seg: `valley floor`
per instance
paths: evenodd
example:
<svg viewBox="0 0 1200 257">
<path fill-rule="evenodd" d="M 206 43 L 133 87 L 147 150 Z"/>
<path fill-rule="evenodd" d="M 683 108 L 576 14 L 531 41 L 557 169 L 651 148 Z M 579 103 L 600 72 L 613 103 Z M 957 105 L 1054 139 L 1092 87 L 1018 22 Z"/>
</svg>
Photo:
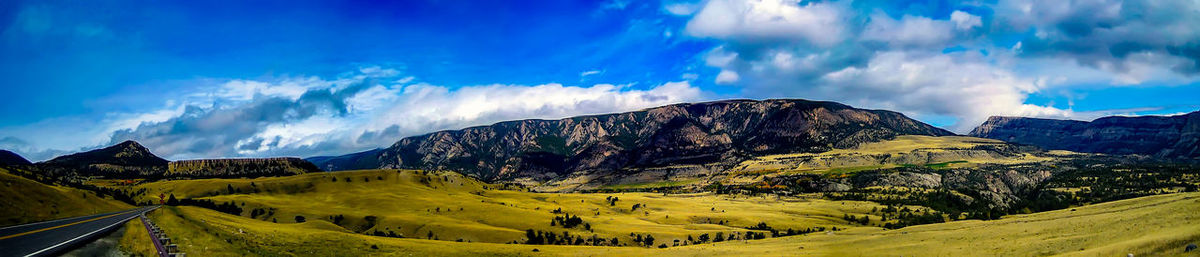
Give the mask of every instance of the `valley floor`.
<svg viewBox="0 0 1200 257">
<path fill-rule="evenodd" d="M 240 216 L 192 206 L 168 206 L 149 215 L 177 242 L 185 253 L 209 256 L 463 256 L 798 256 L 1125 256 L 1183 256 L 1185 245 L 1200 241 L 1200 193 L 1181 193 L 1152 196 L 1025 215 L 1015 215 L 989 221 L 967 220 L 886 230 L 879 228 L 874 203 L 795 198 L 733 197 L 703 194 L 671 195 L 644 193 L 604 194 L 549 194 L 502 190 L 448 173 L 385 170 L 311 174 L 277 178 L 168 181 L 139 185 L 155 196 L 162 193 L 242 207 Z M 687 236 L 743 233 L 760 221 L 778 229 L 829 228 L 823 232 L 754 240 L 736 239 L 723 242 L 674 246 L 675 238 L 687 242 Z M 609 240 L 616 237 L 622 246 L 579 246 L 507 244 L 524 241 L 526 228 Z M 592 230 L 549 225 L 558 209 L 580 217 Z M 852 225 L 841 218 L 845 215 L 868 215 L 872 223 Z M 656 247 L 634 246 L 634 236 L 653 235 Z M 408 238 L 369 235 L 378 231 L 402 233 Z M 137 245 L 146 238 L 123 238 L 123 245 Z M 631 204 L 650 206 L 633 211 Z M 619 197 L 615 204 L 608 201 L 609 196 Z"/>
</svg>

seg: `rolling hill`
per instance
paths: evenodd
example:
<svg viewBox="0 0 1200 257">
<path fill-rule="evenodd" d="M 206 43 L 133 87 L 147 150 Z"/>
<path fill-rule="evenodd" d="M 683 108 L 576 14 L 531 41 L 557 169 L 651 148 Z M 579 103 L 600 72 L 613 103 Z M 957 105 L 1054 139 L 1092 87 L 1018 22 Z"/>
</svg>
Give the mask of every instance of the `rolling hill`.
<svg viewBox="0 0 1200 257">
<path fill-rule="evenodd" d="M 70 217 L 117 211 L 133 207 L 129 205 L 109 198 L 99 196 L 93 192 L 67 187 L 43 184 L 11 173 L 10 168 L 0 167 L 0 192 L 0 215 L 0 226 L 4 226 Z"/>
<path fill-rule="evenodd" d="M 453 173 L 385 170 L 314 174 L 276 178 L 158 182 L 139 186 L 151 190 L 168 190 L 175 194 L 243 206 L 239 216 L 191 206 L 168 207 L 149 215 L 175 238 L 183 251 L 223 256 L 295 254 L 309 256 L 403 256 L 407 255 L 472 256 L 780 256 L 788 255 L 823 256 L 1110 256 L 1132 253 L 1138 256 L 1186 256 L 1183 247 L 1200 239 L 1200 228 L 1194 221 L 1200 217 L 1200 194 L 1192 192 L 1153 196 L 1024 215 L 1013 215 L 990 221 L 971 220 L 888 229 L 877 228 L 880 213 L 872 203 L 852 201 L 829 201 L 803 198 L 700 195 L 669 195 L 638 193 L 606 194 L 551 194 L 499 190 Z M 838 226 L 838 230 L 753 240 L 744 239 L 698 242 L 692 238 L 748 231 L 745 227 L 761 220 L 774 227 Z M 590 239 L 582 245 L 532 245 L 524 244 L 522 227 Z M 549 225 L 556 209 L 581 216 L 592 230 Z M 869 227 L 846 221 L 837 216 L 845 214 L 866 215 L 873 221 Z M 605 241 L 614 236 L 622 243 L 619 247 L 590 244 L 593 233 Z M 650 235 L 658 247 L 638 247 L 634 239 Z M 605 196 L 619 196 L 616 206 L 607 205 Z M 647 204 L 646 210 L 628 211 L 631 204 Z M 712 224 L 713 219 L 729 222 Z"/>
</svg>

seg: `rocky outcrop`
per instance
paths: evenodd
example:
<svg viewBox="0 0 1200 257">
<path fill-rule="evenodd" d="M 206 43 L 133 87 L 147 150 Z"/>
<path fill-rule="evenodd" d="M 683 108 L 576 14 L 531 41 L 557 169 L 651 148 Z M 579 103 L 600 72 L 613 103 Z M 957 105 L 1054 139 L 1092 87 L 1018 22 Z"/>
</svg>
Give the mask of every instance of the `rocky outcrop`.
<svg viewBox="0 0 1200 257">
<path fill-rule="evenodd" d="M 19 165 L 30 165 L 31 162 L 19 155 L 10 151 L 6 150 L 0 150 L 0 166 Z"/>
<path fill-rule="evenodd" d="M 821 152 L 836 148 L 849 148 L 865 142 L 881 141 L 900 135 L 953 135 L 948 131 L 931 126 L 891 111 L 858 109 L 838 103 L 800 100 L 730 100 L 714 102 L 679 104 L 623 113 L 575 117 L 558 120 L 521 120 L 451 131 L 443 131 L 401 139 L 393 145 L 373 155 L 381 168 L 405 168 L 435 170 L 454 170 L 486 180 L 506 180 L 529 178 L 544 181 L 582 172 L 595 174 L 626 169 L 738 161 L 750 156 L 777 153 L 806 152 Z M 321 162 L 319 166 L 336 170 L 345 167 L 325 166 L 333 162 Z M 360 157 L 353 157 L 355 163 L 364 163 Z"/>
<path fill-rule="evenodd" d="M 222 177 L 220 178 L 243 177 L 280 176 L 293 175 L 321 171 L 316 166 L 309 162 L 298 158 L 249 158 L 245 159 L 208 159 L 179 161 L 169 162 L 167 175 L 173 177 L 207 178 Z"/>
<path fill-rule="evenodd" d="M 992 117 L 971 132 L 970 136 L 997 139 L 1015 143 L 1035 145 L 1047 149 L 1094 153 L 1151 155 L 1159 157 L 1172 157 L 1195 158 L 1200 157 L 1200 111 L 1187 114 L 1172 116 L 1108 117 L 1100 118 L 1090 122 L 1081 121 L 1012 117 Z"/>
</svg>

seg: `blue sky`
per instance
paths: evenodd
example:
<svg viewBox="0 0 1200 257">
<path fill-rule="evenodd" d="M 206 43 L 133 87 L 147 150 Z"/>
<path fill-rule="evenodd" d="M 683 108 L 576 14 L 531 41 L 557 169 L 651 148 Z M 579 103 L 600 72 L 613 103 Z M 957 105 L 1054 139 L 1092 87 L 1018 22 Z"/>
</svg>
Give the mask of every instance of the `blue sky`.
<svg viewBox="0 0 1200 257">
<path fill-rule="evenodd" d="M 0 105 L 0 146 L 36 160 L 134 138 L 168 159 L 256 156 L 338 154 L 386 146 L 405 136 L 513 119 L 552 118 L 632 110 L 672 103 L 733 98 L 798 98 L 839 101 L 859 107 L 889 109 L 959 132 L 966 132 L 990 115 L 1014 115 L 1087 120 L 1106 115 L 1172 115 L 1200 109 L 1196 74 L 1200 72 L 1200 9 L 1195 1 L 840 1 L 736 0 L 672 1 L 483 1 L 319 2 L 105 1 L 6 1 L 0 4 L 0 81 L 8 97 Z"/>
</svg>

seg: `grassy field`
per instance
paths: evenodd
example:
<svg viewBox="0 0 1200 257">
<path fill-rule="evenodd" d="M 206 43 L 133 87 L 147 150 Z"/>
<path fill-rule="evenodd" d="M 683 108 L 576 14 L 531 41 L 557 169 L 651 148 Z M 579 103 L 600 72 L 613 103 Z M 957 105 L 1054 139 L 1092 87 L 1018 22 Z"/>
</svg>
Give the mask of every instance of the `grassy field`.
<svg viewBox="0 0 1200 257">
<path fill-rule="evenodd" d="M 831 201 L 816 199 L 733 196 L 702 194 L 613 193 L 609 194 L 573 194 L 535 193 L 511 190 L 496 190 L 494 185 L 488 185 L 452 172 L 428 172 L 404 170 L 369 170 L 331 173 L 320 173 L 274 178 L 182 180 L 157 182 L 136 186 L 148 190 L 144 200 L 156 200 L 160 193 L 182 198 L 208 199 L 218 203 L 233 203 L 243 209 L 241 216 L 275 224 L 297 224 L 296 216 L 303 216 L 307 224 L 328 224 L 327 230 L 342 233 L 372 234 L 376 232 L 414 238 L 493 243 L 525 242 L 527 229 L 596 237 L 608 240 L 616 237 L 621 244 L 631 244 L 636 235 L 652 235 L 658 242 L 670 245 L 677 239 L 683 241 L 690 236 L 741 233 L 761 222 L 780 230 L 822 227 L 827 229 L 852 227 L 841 218 L 847 214 L 861 216 L 881 206 L 871 202 Z M 573 228 L 550 225 L 553 219 L 567 214 L 579 217 L 585 223 Z"/>
<path fill-rule="evenodd" d="M 1004 152 L 996 150 L 1010 147 L 1001 141 L 981 138 L 954 136 L 933 137 L 904 135 L 891 140 L 863 144 L 853 149 L 837 149 L 820 153 L 802 153 L 761 156 L 743 162 L 731 170 L 736 174 L 753 175 L 810 173 L 835 174 L 853 173 L 860 171 L 909 166 L 925 166 L 939 169 L 959 167 L 967 167 L 980 164 L 1010 164 L 1048 161 L 1053 159 L 1049 154 L 1042 156 L 1028 153 Z M 1067 156 L 1070 152 L 1057 152 L 1061 156 Z"/>
<path fill-rule="evenodd" d="M 125 232 L 119 240 L 120 250 L 132 257 L 145 257 L 156 256 L 156 251 L 154 247 L 147 231 L 140 219 L 136 218 L 129 221 L 125 224 Z"/>
<path fill-rule="evenodd" d="M 67 187 L 48 185 L 11 174 L 7 169 L 0 168 L 0 200 L 0 226 L 4 226 L 108 212 L 134 208 L 124 203 L 107 198 L 98 197 L 95 193 Z"/>
<path fill-rule="evenodd" d="M 337 226 L 324 221 L 282 224 L 230 215 L 195 207 L 166 207 L 150 215 L 187 251 L 203 253 L 207 256 L 366 256 L 722 256 L 1112 256 L 1123 256 L 1129 252 L 1139 256 L 1184 256 L 1183 247 L 1200 240 L 1200 193 L 1185 193 L 1154 196 L 1026 215 L 1018 215 L 990 221 L 967 221 L 915 226 L 892 230 L 869 227 L 857 227 L 842 231 L 756 240 L 741 240 L 658 249 L 638 247 L 568 246 L 473 243 L 379 237 L 350 233 Z"/>
</svg>

